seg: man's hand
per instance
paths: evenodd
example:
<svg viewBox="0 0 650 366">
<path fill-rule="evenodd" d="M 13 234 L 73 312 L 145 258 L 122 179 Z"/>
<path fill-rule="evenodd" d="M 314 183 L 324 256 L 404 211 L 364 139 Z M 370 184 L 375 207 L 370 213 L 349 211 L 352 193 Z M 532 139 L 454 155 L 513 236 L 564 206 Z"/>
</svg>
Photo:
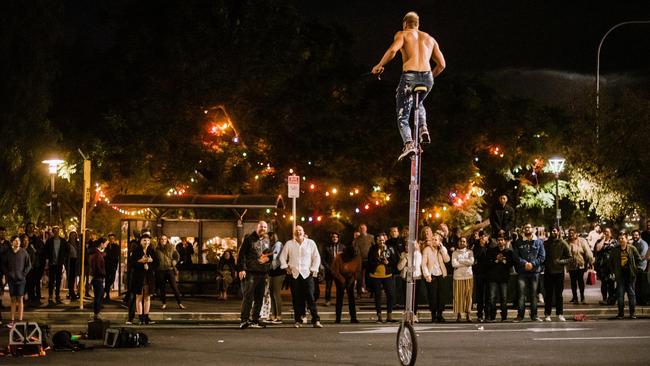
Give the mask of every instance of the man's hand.
<svg viewBox="0 0 650 366">
<path fill-rule="evenodd" d="M 246 271 L 240 271 L 238 275 L 239 275 L 239 277 L 240 281 L 241 281 L 246 278 Z"/>
<path fill-rule="evenodd" d="M 430 283 L 432 281 L 432 277 L 431 276 L 427 276 L 426 278 L 425 276 L 425 281 Z"/>
<path fill-rule="evenodd" d="M 529 262 L 526 262 L 525 266 L 524 264 L 524 269 L 527 271 L 532 271 L 533 269 L 533 264 Z"/>
<path fill-rule="evenodd" d="M 384 71 L 384 67 L 379 64 L 376 64 L 372 69 L 371 73 L 376 75 L 380 75 Z"/>
<path fill-rule="evenodd" d="M 287 267 L 286 269 L 286 273 L 289 275 L 292 275 L 292 272 L 291 267 Z"/>
<path fill-rule="evenodd" d="M 267 263 L 268 261 L 269 263 L 269 257 L 267 255 L 263 255 L 258 259 L 258 263 L 263 264 Z"/>
</svg>

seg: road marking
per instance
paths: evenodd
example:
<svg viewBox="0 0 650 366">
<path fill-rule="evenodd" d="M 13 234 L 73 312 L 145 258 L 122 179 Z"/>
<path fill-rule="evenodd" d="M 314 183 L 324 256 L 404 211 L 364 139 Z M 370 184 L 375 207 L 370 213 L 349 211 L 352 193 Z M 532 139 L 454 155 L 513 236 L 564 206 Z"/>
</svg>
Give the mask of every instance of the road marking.
<svg viewBox="0 0 650 366">
<path fill-rule="evenodd" d="M 590 328 L 535 328 L 513 329 L 481 329 L 477 328 L 471 329 L 457 329 L 458 327 L 416 327 L 415 329 L 417 333 L 464 333 L 487 332 L 530 332 L 534 333 L 555 332 L 587 331 L 592 329 Z M 364 330 L 339 332 L 339 334 L 393 334 L 397 332 L 398 328 L 396 327 L 378 327 L 376 328 L 365 328 Z"/>
<path fill-rule="evenodd" d="M 578 340 L 606 340 L 629 339 L 646 339 L 650 338 L 650 336 L 611 336 L 609 337 L 578 337 L 556 338 L 534 338 L 534 340 L 545 341 L 557 341 Z"/>
</svg>

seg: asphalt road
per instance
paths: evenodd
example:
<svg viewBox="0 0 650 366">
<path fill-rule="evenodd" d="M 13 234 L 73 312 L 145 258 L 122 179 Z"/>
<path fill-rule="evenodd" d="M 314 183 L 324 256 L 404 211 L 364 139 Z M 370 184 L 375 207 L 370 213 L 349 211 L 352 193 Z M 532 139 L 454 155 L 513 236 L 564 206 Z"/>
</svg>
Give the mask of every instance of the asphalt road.
<svg viewBox="0 0 650 366">
<path fill-rule="evenodd" d="M 137 363 L 144 365 L 168 364 L 173 365 L 312 365 L 321 364 L 344 365 L 398 365 L 395 348 L 397 326 L 380 324 L 336 325 L 327 322 L 324 329 L 304 328 L 296 329 L 288 324 L 260 329 L 239 330 L 232 326 L 205 326 L 192 329 L 180 326 L 152 327 L 144 330 L 152 343 L 149 347 L 138 349 L 112 349 L 98 348 L 94 350 L 74 353 L 49 351 L 47 357 L 37 358 L 0 357 L 0 364 L 31 365 L 120 365 Z M 417 326 L 419 349 L 417 365 L 611 365 L 650 365 L 650 353 L 647 346 L 650 342 L 650 319 L 634 320 L 608 320 L 558 323 L 540 323 L 534 322 L 481 324 L 471 323 L 421 324 Z M 2 340 L 6 339 L 6 331 L 2 331 Z"/>
</svg>

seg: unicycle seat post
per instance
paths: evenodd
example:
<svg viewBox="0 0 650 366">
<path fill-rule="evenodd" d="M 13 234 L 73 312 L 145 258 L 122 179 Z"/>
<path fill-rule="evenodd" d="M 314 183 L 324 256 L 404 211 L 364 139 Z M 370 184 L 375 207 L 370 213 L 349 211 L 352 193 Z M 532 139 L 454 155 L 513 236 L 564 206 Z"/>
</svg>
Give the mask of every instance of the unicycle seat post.
<svg viewBox="0 0 650 366">
<path fill-rule="evenodd" d="M 417 245 L 418 237 L 418 219 L 420 188 L 420 177 L 421 167 L 420 160 L 421 154 L 419 136 L 419 112 L 420 98 L 422 94 L 427 92 L 428 88 L 424 85 L 416 85 L 413 90 L 415 96 L 413 138 L 414 147 L 416 151 L 411 157 L 411 166 L 409 192 L 410 190 L 409 221 L 408 251 L 407 260 L 407 285 L 404 320 L 411 325 L 414 319 L 415 281 L 413 280 L 414 260 L 414 246 Z"/>
</svg>

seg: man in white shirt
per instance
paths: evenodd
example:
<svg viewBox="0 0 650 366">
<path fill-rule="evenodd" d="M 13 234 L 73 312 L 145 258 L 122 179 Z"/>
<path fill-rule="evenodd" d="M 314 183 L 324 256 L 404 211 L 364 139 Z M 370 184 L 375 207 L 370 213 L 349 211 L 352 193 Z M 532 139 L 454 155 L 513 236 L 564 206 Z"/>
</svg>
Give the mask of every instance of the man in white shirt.
<svg viewBox="0 0 650 366">
<path fill-rule="evenodd" d="M 310 310 L 312 318 L 312 323 L 315 328 L 322 328 L 314 297 L 314 289 L 315 283 L 314 279 L 317 275 L 319 270 L 321 259 L 315 242 L 305 237 L 304 229 L 300 226 L 296 226 L 294 231 L 292 240 L 287 241 L 281 253 L 280 258 L 281 268 L 286 270 L 288 274 L 292 276 L 291 286 L 292 300 L 294 312 L 295 326 L 297 328 L 301 327 L 302 323 L 301 319 L 305 314 L 305 302 Z"/>
<path fill-rule="evenodd" d="M 595 224 L 593 230 L 589 232 L 589 233 L 587 237 L 587 241 L 593 253 L 595 245 L 603 236 L 603 234 L 601 228 L 599 224 Z"/>
</svg>

